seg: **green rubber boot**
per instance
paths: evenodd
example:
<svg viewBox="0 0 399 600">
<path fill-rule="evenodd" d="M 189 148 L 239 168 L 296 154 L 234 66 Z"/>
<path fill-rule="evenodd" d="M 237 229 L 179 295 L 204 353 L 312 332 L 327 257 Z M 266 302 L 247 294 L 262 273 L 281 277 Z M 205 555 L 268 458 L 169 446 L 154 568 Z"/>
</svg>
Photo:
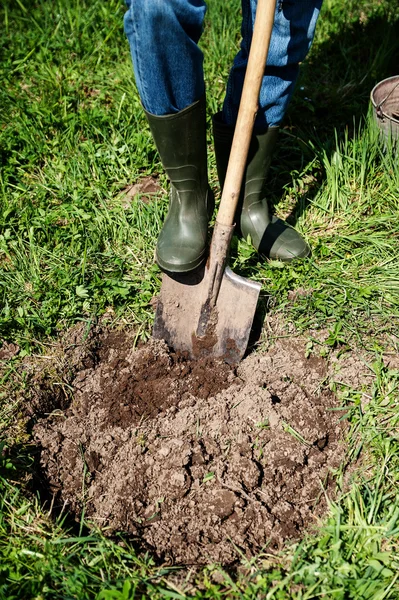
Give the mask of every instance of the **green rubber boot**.
<svg viewBox="0 0 399 600">
<path fill-rule="evenodd" d="M 208 185 L 207 168 L 206 119 L 205 97 L 178 113 L 164 116 L 157 116 L 146 112 L 152 134 L 163 165 L 171 183 L 169 210 L 157 242 L 156 251 L 156 260 L 161 269 L 169 272 L 182 273 L 197 269 L 206 257 L 208 222 L 213 212 L 214 206 L 213 194 Z"/>
<path fill-rule="evenodd" d="M 282 220 L 270 215 L 265 188 L 273 151 L 277 140 L 279 127 L 270 127 L 265 133 L 252 135 L 242 191 L 236 215 L 236 223 L 237 231 L 245 240 L 249 235 L 252 244 L 258 252 L 269 258 L 288 262 L 298 258 L 304 258 L 310 254 L 310 249 L 300 234 Z M 213 116 L 213 130 L 218 176 L 221 187 L 223 187 L 234 133 L 234 127 L 226 125 L 221 121 L 221 112 Z"/>
</svg>

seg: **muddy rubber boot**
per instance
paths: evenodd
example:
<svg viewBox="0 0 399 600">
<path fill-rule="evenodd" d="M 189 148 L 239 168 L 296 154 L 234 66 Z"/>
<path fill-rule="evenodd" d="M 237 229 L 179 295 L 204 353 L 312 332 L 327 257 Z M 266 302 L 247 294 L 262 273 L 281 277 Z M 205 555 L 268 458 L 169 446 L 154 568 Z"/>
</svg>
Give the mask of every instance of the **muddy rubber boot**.
<svg viewBox="0 0 399 600">
<path fill-rule="evenodd" d="M 304 258 L 310 254 L 310 249 L 300 234 L 281 219 L 270 215 L 265 188 L 273 151 L 278 137 L 279 127 L 271 127 L 264 133 L 252 135 L 242 191 L 236 214 L 236 225 L 237 231 L 245 240 L 249 235 L 252 244 L 258 252 L 269 258 L 288 262 L 298 258 Z M 218 177 L 221 187 L 223 187 L 234 133 L 234 127 L 226 125 L 221 121 L 221 112 L 213 116 L 213 129 Z"/>
<path fill-rule="evenodd" d="M 208 185 L 207 169 L 206 116 L 205 99 L 203 98 L 178 113 L 164 116 L 157 116 L 146 112 L 152 134 L 164 168 L 171 182 L 169 210 L 157 242 L 156 251 L 156 261 L 161 269 L 165 271 L 180 273 L 188 272 L 200 266 L 206 256 L 208 222 L 213 212 L 214 206 L 213 194 Z"/>
</svg>

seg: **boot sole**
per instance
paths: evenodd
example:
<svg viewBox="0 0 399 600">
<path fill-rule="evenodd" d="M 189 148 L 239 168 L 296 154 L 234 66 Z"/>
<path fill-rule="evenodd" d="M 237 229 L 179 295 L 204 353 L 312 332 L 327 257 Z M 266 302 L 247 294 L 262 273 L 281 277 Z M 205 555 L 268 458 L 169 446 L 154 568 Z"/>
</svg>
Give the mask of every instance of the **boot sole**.
<svg viewBox="0 0 399 600">
<path fill-rule="evenodd" d="M 201 266 L 205 262 L 207 255 L 206 249 L 204 252 L 197 260 L 187 264 L 178 265 L 164 262 L 160 258 L 155 251 L 155 260 L 157 264 L 161 270 L 167 273 L 188 273 L 195 270 Z"/>
</svg>

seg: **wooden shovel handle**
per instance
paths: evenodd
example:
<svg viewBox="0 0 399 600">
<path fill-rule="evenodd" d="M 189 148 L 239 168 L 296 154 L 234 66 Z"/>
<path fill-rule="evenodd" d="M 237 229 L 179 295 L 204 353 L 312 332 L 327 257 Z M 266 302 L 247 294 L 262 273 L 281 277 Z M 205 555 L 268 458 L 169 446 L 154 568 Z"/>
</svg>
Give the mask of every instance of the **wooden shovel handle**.
<svg viewBox="0 0 399 600">
<path fill-rule="evenodd" d="M 276 0 L 258 0 L 253 34 L 243 88 L 231 151 L 223 190 L 219 209 L 216 220 L 220 225 L 229 227 L 233 225 L 235 213 L 239 197 L 255 120 L 258 109 L 259 95 L 267 57 L 274 20 Z"/>
</svg>

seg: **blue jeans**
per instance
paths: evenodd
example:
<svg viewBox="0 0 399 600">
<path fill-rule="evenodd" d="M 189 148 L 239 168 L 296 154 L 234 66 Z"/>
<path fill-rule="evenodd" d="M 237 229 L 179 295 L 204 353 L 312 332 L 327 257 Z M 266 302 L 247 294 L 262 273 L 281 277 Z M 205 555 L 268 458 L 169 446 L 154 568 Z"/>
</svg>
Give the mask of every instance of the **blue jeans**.
<svg viewBox="0 0 399 600">
<path fill-rule="evenodd" d="M 204 94 L 203 53 L 197 45 L 202 32 L 206 8 L 205 0 L 125 0 L 128 8 L 124 18 L 125 30 L 130 45 L 137 87 L 144 107 L 149 112 L 156 115 L 164 115 L 178 112 L 198 100 Z M 282 122 L 295 86 L 300 62 L 304 60 L 312 43 L 322 0 L 278 0 L 267 62 L 260 93 L 259 108 L 255 126 L 258 131 L 263 131 L 269 126 L 276 126 Z M 257 0 L 242 0 L 242 43 L 229 75 L 223 107 L 223 121 L 229 125 L 234 125 L 236 121 L 253 29 Z"/>
</svg>

